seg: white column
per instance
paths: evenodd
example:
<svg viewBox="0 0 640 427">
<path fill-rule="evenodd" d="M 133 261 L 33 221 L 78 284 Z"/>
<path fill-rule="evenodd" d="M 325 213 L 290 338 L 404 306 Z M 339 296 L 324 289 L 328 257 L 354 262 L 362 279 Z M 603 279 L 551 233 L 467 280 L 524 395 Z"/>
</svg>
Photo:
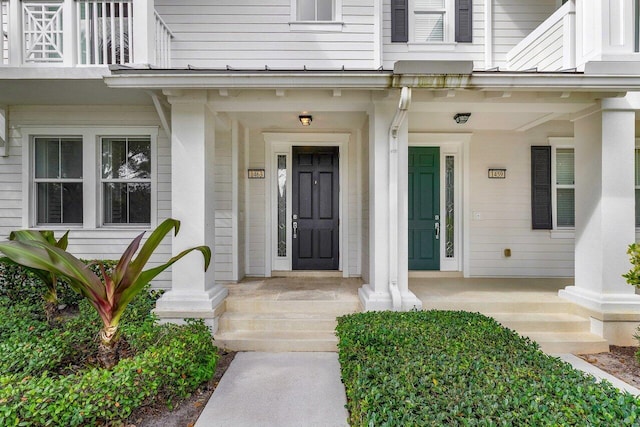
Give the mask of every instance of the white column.
<svg viewBox="0 0 640 427">
<path fill-rule="evenodd" d="M 174 255 L 190 247 L 207 244 L 215 252 L 215 177 L 214 173 L 215 153 L 215 117 L 206 104 L 206 94 L 203 92 L 194 96 L 177 99 L 170 99 L 172 103 L 172 137 L 171 141 L 172 187 L 172 217 L 181 221 L 180 233 L 173 239 L 172 251 Z M 217 317 L 221 314 L 219 308 L 227 294 L 227 289 L 223 286 L 215 283 L 215 263 L 213 259 L 206 273 L 203 268 L 203 258 L 199 253 L 193 252 L 172 266 L 172 289 L 157 302 L 156 312 L 164 321 L 178 321 L 185 318 L 206 318 L 213 330 L 217 329 Z"/>
<path fill-rule="evenodd" d="M 64 0 L 63 13 L 63 29 L 64 33 L 63 44 L 63 64 L 68 67 L 72 67 L 76 64 L 77 60 L 76 56 L 77 36 L 76 4 L 76 0 Z"/>
<path fill-rule="evenodd" d="M 149 64 L 156 65 L 155 50 L 155 11 L 154 0 L 137 0 L 133 2 L 133 63 L 138 64 Z"/>
<path fill-rule="evenodd" d="M 396 224 L 393 226 L 397 233 L 397 256 L 394 256 L 398 271 L 397 283 L 401 296 L 403 310 L 421 307 L 421 302 L 408 288 L 408 195 L 407 159 L 408 155 L 408 127 L 406 123 L 399 129 L 397 161 L 399 165 L 396 176 L 389 176 L 390 145 L 389 129 L 397 108 L 397 102 L 383 102 L 375 102 L 369 114 L 369 195 L 369 234 L 370 281 L 359 290 L 359 296 L 365 310 L 387 310 L 393 307 L 390 289 L 390 261 L 391 256 L 389 216 L 390 208 L 389 187 L 390 181 L 398 186 L 398 201 L 394 207 L 398 213 Z"/>
<path fill-rule="evenodd" d="M 631 266 L 626 252 L 628 245 L 635 241 L 635 194 L 634 183 L 635 113 L 624 98 L 602 100 L 602 112 L 579 120 L 575 124 L 575 205 L 576 209 L 575 238 L 575 285 L 560 291 L 561 296 L 599 313 L 625 313 L 640 312 L 640 296 L 635 295 L 635 288 L 627 284 L 622 276 Z M 601 320 L 607 321 L 603 316 L 597 316 Z"/>
</svg>

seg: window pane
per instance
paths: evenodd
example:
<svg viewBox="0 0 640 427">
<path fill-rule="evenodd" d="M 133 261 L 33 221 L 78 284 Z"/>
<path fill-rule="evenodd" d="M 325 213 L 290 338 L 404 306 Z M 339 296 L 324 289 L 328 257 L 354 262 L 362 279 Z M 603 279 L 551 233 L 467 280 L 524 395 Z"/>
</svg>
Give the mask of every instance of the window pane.
<svg viewBox="0 0 640 427">
<path fill-rule="evenodd" d="M 636 186 L 640 186 L 640 149 L 635 149 L 635 184 Z"/>
<path fill-rule="evenodd" d="M 151 185 L 148 183 L 103 183 L 104 210 L 104 222 L 108 224 L 150 224 L 151 190 Z"/>
<path fill-rule="evenodd" d="M 142 224 L 149 224 L 151 215 L 150 213 L 151 199 L 151 185 L 148 183 L 134 183 L 132 184 L 128 184 L 129 198 L 129 223 Z"/>
<path fill-rule="evenodd" d="M 83 188 L 82 183 L 65 183 L 62 185 L 63 191 L 63 223 L 70 224 L 81 224 L 83 221 Z"/>
<path fill-rule="evenodd" d="M 443 26 L 444 22 L 444 14 L 434 13 L 430 13 L 428 14 L 417 14 L 415 17 L 415 33 L 416 41 L 421 42 L 433 42 L 444 41 L 444 30 Z"/>
<path fill-rule="evenodd" d="M 61 163 L 61 178 L 82 178 L 82 139 L 61 139 L 61 152 L 62 156 Z"/>
<path fill-rule="evenodd" d="M 126 178 L 130 179 L 134 178 L 139 179 L 150 179 L 151 173 L 151 164 L 150 157 L 151 159 L 150 141 L 147 139 L 130 139 L 127 156 L 128 156 L 128 175 Z"/>
<path fill-rule="evenodd" d="M 62 201 L 61 184 L 57 183 L 37 183 L 37 222 L 40 224 L 53 224 L 62 223 Z"/>
<path fill-rule="evenodd" d="M 558 227 L 571 227 L 575 226 L 575 212 L 574 189 L 557 189 L 557 223 Z"/>
<path fill-rule="evenodd" d="M 298 19 L 302 21 L 312 21 L 316 20 L 316 10 L 315 12 L 316 4 L 316 0 L 296 0 L 298 1 L 297 5 L 297 9 Z"/>
<path fill-rule="evenodd" d="M 35 178 L 59 178 L 59 167 L 60 163 L 59 154 L 59 138 L 37 138 L 35 141 Z"/>
<path fill-rule="evenodd" d="M 636 227 L 640 227 L 640 189 L 636 189 L 635 192 L 635 225 Z"/>
<path fill-rule="evenodd" d="M 444 0 L 415 0 L 415 10 L 425 10 L 444 9 L 445 5 L 444 4 Z"/>
<path fill-rule="evenodd" d="M 37 183 L 37 222 L 40 224 L 81 224 L 83 221 L 83 194 L 82 183 Z"/>
<path fill-rule="evenodd" d="M 317 0 L 317 21 L 333 21 L 333 0 Z"/>
<path fill-rule="evenodd" d="M 278 226 L 277 235 L 278 233 L 277 252 L 279 257 L 286 257 L 287 253 L 286 215 L 286 184 L 287 180 L 286 155 L 278 155 L 277 158 L 278 180 L 277 184 Z"/>
<path fill-rule="evenodd" d="M 119 178 L 126 174 L 127 168 L 127 164 L 126 139 L 103 138 L 102 143 L 102 174 L 103 178 L 110 179 Z"/>
<path fill-rule="evenodd" d="M 127 183 L 105 183 L 103 186 L 104 222 L 114 224 L 127 223 Z"/>
<path fill-rule="evenodd" d="M 574 149 L 556 149 L 556 183 L 560 185 L 574 185 Z"/>
<path fill-rule="evenodd" d="M 454 242 L 455 234 L 455 178 L 455 160 L 454 156 L 446 156 L 445 163 L 445 204 L 446 208 L 445 227 L 445 254 L 446 258 L 454 258 L 455 252 Z"/>
</svg>

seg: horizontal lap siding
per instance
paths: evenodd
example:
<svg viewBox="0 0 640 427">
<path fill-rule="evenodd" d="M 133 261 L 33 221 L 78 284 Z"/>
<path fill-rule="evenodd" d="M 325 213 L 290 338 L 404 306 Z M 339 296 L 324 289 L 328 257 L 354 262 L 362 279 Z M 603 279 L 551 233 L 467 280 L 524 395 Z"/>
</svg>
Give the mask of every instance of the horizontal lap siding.
<svg viewBox="0 0 640 427">
<path fill-rule="evenodd" d="M 153 107 L 138 106 L 14 106 L 11 109 L 10 126 L 83 126 L 159 126 L 157 114 Z M 27 213 L 23 212 L 22 173 L 23 162 L 22 153 L 22 139 L 11 139 L 10 157 L 0 157 L 0 239 L 6 239 L 11 231 L 22 227 L 23 218 Z M 117 259 L 135 236 L 143 230 L 103 229 L 72 229 L 70 233 L 69 251 L 80 258 L 87 259 Z M 162 130 L 158 136 L 157 157 L 158 173 L 157 177 L 158 223 L 171 216 L 171 164 L 169 140 Z M 171 237 L 164 240 L 148 264 L 151 268 L 171 258 Z M 157 288 L 171 288 L 171 275 L 169 270 L 159 276 L 152 284 Z M 52 134 L 56 130 L 52 127 Z"/>
<path fill-rule="evenodd" d="M 232 168 L 231 135 L 229 131 L 216 132 L 215 153 L 215 224 L 216 231 L 215 250 L 214 258 L 216 273 L 216 281 L 229 281 L 233 280 L 233 269 L 232 216 Z"/>
<path fill-rule="evenodd" d="M 531 43 L 528 46 L 509 61 L 509 69 L 516 70 L 522 70 L 537 67 L 539 71 L 557 71 L 562 69 L 563 65 L 563 25 L 561 20 L 555 24 L 547 31 Z"/>
<path fill-rule="evenodd" d="M 526 2 L 526 4 L 520 0 L 496 0 L 493 7 L 493 23 L 495 64 L 504 67 L 507 65 L 507 53 L 549 17 L 554 13 L 557 7 L 556 0 L 542 0 Z"/>
<path fill-rule="evenodd" d="M 272 68 L 342 68 L 373 68 L 374 31 L 373 0 L 343 0 L 343 26 L 341 32 L 308 32 L 292 31 L 289 24 L 291 0 L 244 1 L 183 0 L 155 0 L 156 9 L 176 36 L 172 41 L 172 60 L 174 68 L 190 65 L 198 67 L 221 68 L 228 66 L 236 68 L 262 69 L 266 65 Z"/>
<path fill-rule="evenodd" d="M 406 43 L 391 43 L 391 17 L 390 0 L 383 0 L 383 61 L 385 69 L 392 69 L 395 62 L 401 60 L 473 60 L 475 68 L 483 68 L 484 64 L 484 45 L 485 41 L 484 18 L 484 0 L 473 0 L 473 43 L 458 43 L 450 50 L 442 50 L 435 44 L 431 47 L 427 44 L 420 46 L 411 47 Z M 410 26 L 409 31 L 409 40 L 412 40 L 412 29 Z"/>
<path fill-rule="evenodd" d="M 265 179 L 247 179 L 248 203 L 247 207 L 248 213 L 248 257 L 247 276 L 265 276 L 265 235 L 266 231 L 265 214 L 266 209 L 265 188 Z M 250 141 L 248 145 L 249 153 L 249 161 L 248 168 L 265 168 L 264 144 L 264 140 L 260 132 L 253 130 L 250 134 Z"/>
<path fill-rule="evenodd" d="M 548 135 L 571 135 L 573 127 L 551 122 L 553 124 L 525 133 L 498 133 L 484 132 L 474 134 L 470 146 L 470 192 L 468 209 L 470 213 L 469 272 L 471 276 L 508 277 L 572 277 L 574 272 L 574 239 L 553 239 L 549 230 L 531 230 L 530 146 L 535 145 L 546 145 Z M 507 169 L 506 179 L 487 179 L 487 169 L 498 165 Z M 506 258 L 503 253 L 506 248 L 510 248 L 513 256 Z M 474 219 L 474 212 L 481 216 L 480 220 Z"/>
</svg>

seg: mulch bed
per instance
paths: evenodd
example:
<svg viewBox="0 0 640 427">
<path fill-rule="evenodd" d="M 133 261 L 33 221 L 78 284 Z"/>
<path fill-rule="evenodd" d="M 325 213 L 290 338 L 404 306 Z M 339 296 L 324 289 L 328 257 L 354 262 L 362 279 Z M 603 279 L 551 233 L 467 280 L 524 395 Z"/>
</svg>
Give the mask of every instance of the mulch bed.
<svg viewBox="0 0 640 427">
<path fill-rule="evenodd" d="M 639 347 L 610 346 L 610 351 L 606 353 L 579 355 L 583 359 L 606 372 L 635 387 L 640 389 L 640 365 L 635 355 Z"/>
<path fill-rule="evenodd" d="M 127 427 L 193 427 L 199 416 L 236 354 L 236 352 L 219 349 L 218 353 L 220 356 L 216 367 L 216 371 L 212 379 L 198 388 L 190 397 L 182 401 L 172 410 L 161 404 L 141 407 L 134 411 L 128 420 Z"/>
</svg>

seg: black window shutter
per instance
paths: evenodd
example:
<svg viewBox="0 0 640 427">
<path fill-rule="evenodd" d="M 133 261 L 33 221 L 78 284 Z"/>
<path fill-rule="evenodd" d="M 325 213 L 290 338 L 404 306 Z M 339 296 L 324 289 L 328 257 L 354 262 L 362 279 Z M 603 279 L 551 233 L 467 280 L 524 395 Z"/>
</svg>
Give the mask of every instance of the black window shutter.
<svg viewBox="0 0 640 427">
<path fill-rule="evenodd" d="M 391 0 L 391 42 L 408 42 L 408 0 Z"/>
<path fill-rule="evenodd" d="M 552 188 L 551 181 L 551 146 L 531 146 L 531 173 L 532 221 L 532 229 L 552 229 L 552 218 L 551 195 Z"/>
<path fill-rule="evenodd" d="M 455 42 L 464 42 L 468 43 L 472 42 L 472 23 L 473 19 L 472 12 L 472 0 L 455 0 Z"/>
</svg>

